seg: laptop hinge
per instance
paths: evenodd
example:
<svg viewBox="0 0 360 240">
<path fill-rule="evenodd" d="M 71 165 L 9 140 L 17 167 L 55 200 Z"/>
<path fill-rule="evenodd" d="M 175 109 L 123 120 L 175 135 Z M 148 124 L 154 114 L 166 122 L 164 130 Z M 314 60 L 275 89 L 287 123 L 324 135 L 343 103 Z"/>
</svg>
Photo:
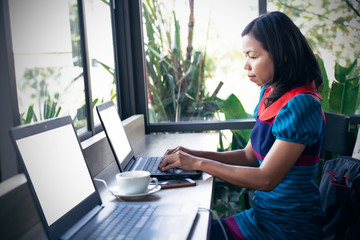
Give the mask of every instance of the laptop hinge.
<svg viewBox="0 0 360 240">
<path fill-rule="evenodd" d="M 124 171 L 134 170 L 133 169 L 135 163 L 135 159 L 133 156 L 127 165 L 124 169 Z"/>
<path fill-rule="evenodd" d="M 60 239 L 65 240 L 72 238 L 82 227 L 86 224 L 97 214 L 105 207 L 103 206 L 98 205 L 89 212 L 83 217 L 67 231 L 60 237 Z"/>
<path fill-rule="evenodd" d="M 138 157 L 134 163 L 133 165 L 135 165 L 130 169 L 135 170 L 143 170 L 143 169 L 145 165 L 146 161 L 142 161 L 143 159 L 143 157 Z"/>
</svg>

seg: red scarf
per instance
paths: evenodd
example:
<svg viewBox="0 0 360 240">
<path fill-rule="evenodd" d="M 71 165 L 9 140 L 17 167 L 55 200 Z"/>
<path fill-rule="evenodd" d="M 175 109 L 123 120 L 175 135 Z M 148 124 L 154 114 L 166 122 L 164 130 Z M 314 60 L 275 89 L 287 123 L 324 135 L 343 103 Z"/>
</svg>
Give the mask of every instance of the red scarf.
<svg viewBox="0 0 360 240">
<path fill-rule="evenodd" d="M 268 87 L 265 91 L 261 100 L 259 104 L 257 117 L 262 121 L 266 121 L 276 117 L 281 108 L 287 104 L 289 100 L 296 96 L 296 95 L 303 94 L 309 94 L 313 96 L 315 98 L 319 100 L 323 100 L 320 94 L 317 90 L 316 91 L 315 84 L 311 82 L 301 87 L 294 88 L 287 92 L 277 100 L 270 105 L 271 106 L 266 107 L 264 103 L 265 98 L 271 94 L 272 92 L 272 88 Z"/>
</svg>

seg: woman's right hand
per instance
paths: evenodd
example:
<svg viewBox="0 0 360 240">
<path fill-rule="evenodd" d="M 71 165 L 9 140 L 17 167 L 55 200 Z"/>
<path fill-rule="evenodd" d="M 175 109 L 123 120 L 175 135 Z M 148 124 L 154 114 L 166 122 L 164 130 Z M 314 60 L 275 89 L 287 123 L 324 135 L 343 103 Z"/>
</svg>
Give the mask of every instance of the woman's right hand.
<svg viewBox="0 0 360 240">
<path fill-rule="evenodd" d="M 191 155 L 191 150 L 183 147 L 181 146 L 175 147 L 177 148 L 167 150 L 164 155 L 161 163 L 158 168 L 162 171 L 166 171 L 172 168 L 181 168 L 187 170 L 199 170 L 195 168 L 197 167 L 196 163 L 198 158 L 195 156 Z"/>
</svg>

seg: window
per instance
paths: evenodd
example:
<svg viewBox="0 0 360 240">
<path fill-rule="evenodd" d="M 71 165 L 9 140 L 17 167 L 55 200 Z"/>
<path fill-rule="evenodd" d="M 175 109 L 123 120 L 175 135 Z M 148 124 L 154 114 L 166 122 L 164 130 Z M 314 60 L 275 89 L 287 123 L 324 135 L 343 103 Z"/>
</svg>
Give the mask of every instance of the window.
<svg viewBox="0 0 360 240">
<path fill-rule="evenodd" d="M 22 124 L 59 116 L 70 115 L 79 134 L 83 134 L 94 128 L 93 124 L 89 123 L 87 119 L 95 119 L 94 124 L 101 123 L 92 109 L 96 104 L 115 99 L 116 95 L 114 72 L 114 49 L 112 39 L 112 29 L 109 4 L 103 1 L 95 1 L 87 0 L 83 1 L 84 9 L 83 17 L 80 22 L 79 6 L 76 0 L 65 1 L 61 0 L 52 1 L 38 0 L 25 1 L 21 0 L 10 1 L 10 15 L 16 74 L 19 108 Z M 86 27 L 83 35 L 80 29 L 81 23 Z M 92 103 L 90 108 L 87 107 L 86 98 Z"/>
<path fill-rule="evenodd" d="M 86 28 L 89 62 L 91 84 L 92 102 L 94 107 L 98 104 L 112 100 L 116 105 L 116 94 L 114 54 L 111 17 L 109 3 L 102 1 L 86 0 L 84 2 L 85 12 Z M 100 120 L 95 112 L 94 117 L 94 125 L 100 124 Z"/>
<path fill-rule="evenodd" d="M 86 139 L 101 130 L 100 123 L 94 110 L 95 105 L 112 99 L 116 104 L 115 63 L 113 38 L 112 11 L 108 2 L 100 0 L 55 0 L 51 1 L 41 0 L 6 0 L 1 2 L 1 18 L 0 39 L 2 47 L 1 62 L 5 63 L 0 66 L 4 78 L 1 82 L 1 109 L 4 114 L 4 123 L 0 128 L 1 133 L 0 144 L 0 180 L 2 181 L 22 171 L 17 165 L 16 156 L 8 132 L 11 126 L 28 123 L 59 116 L 70 115 L 73 121 L 81 140 Z"/>
<path fill-rule="evenodd" d="M 79 19 L 77 4 L 75 0 L 64 1 L 60 0 L 54 1 L 36 0 L 28 1 L 16 0 L 10 2 L 10 15 L 16 76 L 19 107 L 22 123 L 28 123 L 58 116 L 69 115 L 73 118 L 76 128 L 81 134 L 87 130 L 87 123 L 85 106 L 84 83 L 84 71 L 82 65 L 82 60 L 80 40 Z"/>
<path fill-rule="evenodd" d="M 259 5 L 257 1 L 250 0 L 244 1 L 229 0 L 226 4 L 220 1 L 196 0 L 178 0 L 172 1 L 158 0 L 143 1 L 143 19 L 144 45 L 146 61 L 146 79 L 148 95 L 148 109 L 149 123 L 177 122 L 211 120 L 230 120 L 225 118 L 226 111 L 242 111 L 239 118 L 250 118 L 257 103 L 259 88 L 248 80 L 243 68 L 244 58 L 241 48 L 241 33 L 244 28 L 259 12 Z M 225 105 L 233 105 L 232 109 L 226 110 Z M 243 105 L 243 110 L 236 107 Z"/>
</svg>

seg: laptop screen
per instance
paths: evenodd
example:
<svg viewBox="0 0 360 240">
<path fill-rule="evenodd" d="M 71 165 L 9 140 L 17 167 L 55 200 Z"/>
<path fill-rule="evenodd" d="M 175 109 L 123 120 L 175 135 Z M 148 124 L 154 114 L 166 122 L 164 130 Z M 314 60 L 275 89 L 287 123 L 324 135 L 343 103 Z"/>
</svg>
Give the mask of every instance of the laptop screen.
<svg viewBox="0 0 360 240">
<path fill-rule="evenodd" d="M 95 191 L 82 151 L 72 124 L 70 124 L 44 131 L 40 133 L 15 140 L 37 196 L 48 225 L 52 224 L 72 209 Z"/>
<path fill-rule="evenodd" d="M 130 160 L 132 158 L 128 158 L 129 154 L 132 153 L 132 149 L 124 129 L 122 123 L 115 106 L 112 102 L 108 102 L 110 103 L 103 106 L 106 108 L 99 109 L 98 112 L 105 131 L 107 135 L 115 155 L 120 166 L 120 169 L 123 170 Z"/>
</svg>

